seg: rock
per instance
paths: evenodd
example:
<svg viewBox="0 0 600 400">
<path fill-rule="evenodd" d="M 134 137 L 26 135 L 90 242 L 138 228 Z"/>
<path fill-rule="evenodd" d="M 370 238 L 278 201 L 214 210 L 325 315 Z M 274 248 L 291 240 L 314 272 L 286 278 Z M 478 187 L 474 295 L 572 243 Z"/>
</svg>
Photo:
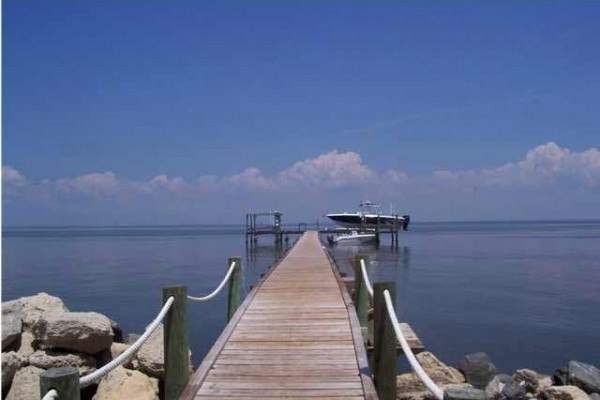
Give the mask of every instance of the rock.
<svg viewBox="0 0 600 400">
<path fill-rule="evenodd" d="M 134 368 L 139 370 L 149 376 L 160 379 L 164 379 L 164 353 L 163 330 L 163 325 L 160 323 L 157 329 L 140 349 L 137 353 L 133 361 Z"/>
<path fill-rule="evenodd" d="M 430 352 L 421 352 L 416 357 L 423 368 L 435 383 L 442 387 L 449 384 L 457 384 L 464 383 L 464 377 L 459 371 L 446 365 L 440 361 Z M 403 399 L 422 400 L 428 399 L 432 395 L 420 380 L 415 373 L 408 373 L 397 376 L 397 391 Z"/>
<path fill-rule="evenodd" d="M 486 400 L 490 399 L 486 392 L 482 390 L 474 388 L 462 387 L 450 387 L 445 389 L 444 394 L 444 400 Z"/>
<path fill-rule="evenodd" d="M 66 312 L 39 317 L 33 324 L 33 333 L 34 337 L 39 343 L 41 348 L 47 349 L 52 348 L 56 348 L 72 350 L 82 353 L 91 354 L 97 353 L 111 346 L 113 334 L 109 319 L 101 314 L 93 312 Z"/>
<path fill-rule="evenodd" d="M 113 332 L 113 341 L 116 342 L 123 342 L 123 334 L 122 330 L 119 325 L 116 321 L 110 320 L 111 326 L 111 328 Z"/>
<path fill-rule="evenodd" d="M 465 383 L 465 378 L 457 369 L 450 367 L 443 363 L 430 352 L 423 352 L 416 355 L 416 357 L 420 364 L 434 382 L 439 385 L 450 384 L 456 384 Z"/>
<path fill-rule="evenodd" d="M 457 370 L 444 364 L 430 352 L 421 352 L 416 357 L 423 368 L 436 384 L 443 388 L 449 385 L 464 383 L 464 376 Z M 397 376 L 397 390 L 399 399 L 410 400 L 425 400 L 434 399 L 433 395 L 429 392 L 425 386 L 414 373 L 408 373 Z"/>
<path fill-rule="evenodd" d="M 32 354 L 28 359 L 30 365 L 44 369 L 63 367 L 74 367 L 79 370 L 80 376 L 88 374 L 92 372 L 96 369 L 96 362 L 94 358 L 88 355 L 79 353 L 75 354 L 61 352 L 50 350 L 39 350 Z"/>
<path fill-rule="evenodd" d="M 540 375 L 536 372 L 530 369 L 520 369 L 515 372 L 514 379 L 518 382 L 528 382 L 533 388 L 537 388 L 539 383 Z"/>
<path fill-rule="evenodd" d="M 15 374 L 23 365 L 23 360 L 17 353 L 13 352 L 6 353 L 2 353 L 1 360 L 2 394 L 9 388 Z"/>
<path fill-rule="evenodd" d="M 487 354 L 482 352 L 468 354 L 464 357 L 459 364 L 458 368 L 464 375 L 467 382 L 480 389 L 484 389 L 497 373 L 497 369 Z"/>
<path fill-rule="evenodd" d="M 566 385 L 568 386 L 554 386 L 543 390 L 542 393 L 546 400 L 589 400 L 589 396 L 582 390 L 575 386 Z"/>
<path fill-rule="evenodd" d="M 1 328 L 2 332 L 2 351 L 4 351 L 16 342 L 19 337 L 21 333 L 22 325 L 22 316 L 21 309 L 17 307 L 10 307 L 5 309 L 3 305 L 2 312 L 2 324 Z"/>
<path fill-rule="evenodd" d="M 15 375 L 9 392 L 5 400 L 25 400 L 40 399 L 40 389 L 39 376 L 42 370 L 32 366 L 28 366 L 17 371 Z"/>
<path fill-rule="evenodd" d="M 123 343 L 128 344 L 132 344 L 136 342 L 138 338 L 142 336 L 141 335 L 133 333 L 128 333 L 124 339 Z"/>
<path fill-rule="evenodd" d="M 408 386 L 403 386 L 397 385 L 397 393 L 396 400 L 436 400 L 435 396 L 428 390 L 409 391 L 409 392 L 403 390 Z M 461 384 L 448 384 L 440 386 L 445 390 L 449 388 L 472 388 L 471 384 L 465 383 Z M 399 377 L 406 375 L 412 375 L 410 374 L 404 374 L 397 377 L 401 379 L 396 383 L 404 384 L 403 379 Z"/>
<path fill-rule="evenodd" d="M 555 370 L 555 372 L 552 376 L 553 383 L 556 387 L 557 386 L 569 385 L 568 378 L 568 373 L 566 368 L 562 368 Z"/>
<path fill-rule="evenodd" d="M 516 381 L 514 381 L 505 385 L 501 393 L 504 397 L 510 400 L 522 400 L 526 398 L 525 393 L 525 389 L 524 385 Z"/>
<path fill-rule="evenodd" d="M 19 299 L 3 303 L 2 305 L 2 309 L 12 308 L 19 309 L 22 314 L 22 319 L 23 325 L 27 327 L 31 326 L 31 323 L 41 316 L 57 313 L 68 312 L 68 310 L 61 299 L 43 292 L 33 296 L 23 297 Z"/>
<path fill-rule="evenodd" d="M 122 367 L 118 367 L 101 380 L 96 393 L 92 400 L 115 400 L 119 399 L 138 400 L 159 400 L 158 380 L 149 377 L 137 371 L 127 370 Z"/>
<path fill-rule="evenodd" d="M 596 393 L 593 393 L 589 395 L 589 398 L 592 400 L 600 400 L 600 394 Z"/>
<path fill-rule="evenodd" d="M 502 377 L 500 375 L 496 375 L 487 385 L 485 390 L 489 397 L 492 398 L 499 398 L 506 383 L 502 381 Z"/>
<path fill-rule="evenodd" d="M 538 381 L 538 390 L 542 390 L 552 386 L 553 382 L 551 377 L 549 376 L 541 376 L 539 380 Z"/>
<path fill-rule="evenodd" d="M 32 333 L 28 330 L 24 330 L 21 335 L 21 344 L 17 352 L 20 356 L 26 358 L 35 352 L 35 340 Z"/>
<path fill-rule="evenodd" d="M 110 348 L 111 354 L 111 355 L 113 359 L 119 356 L 126 350 L 130 347 L 128 344 L 120 343 L 113 343 Z"/>
<path fill-rule="evenodd" d="M 568 367 L 568 377 L 570 383 L 579 387 L 588 393 L 594 393 L 592 392 L 600 393 L 600 370 L 592 365 L 577 361 L 570 361 Z"/>
</svg>

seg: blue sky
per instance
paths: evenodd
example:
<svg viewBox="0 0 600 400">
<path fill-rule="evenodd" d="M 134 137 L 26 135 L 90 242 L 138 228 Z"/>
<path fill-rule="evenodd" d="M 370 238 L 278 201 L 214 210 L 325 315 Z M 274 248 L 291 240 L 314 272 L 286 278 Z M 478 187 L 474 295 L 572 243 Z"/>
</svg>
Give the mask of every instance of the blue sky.
<svg viewBox="0 0 600 400">
<path fill-rule="evenodd" d="M 252 209 L 281 209 L 293 220 L 311 220 L 328 211 L 354 208 L 364 198 L 395 204 L 418 220 L 581 218 L 600 218 L 600 48 L 600 2 L 497 2 L 340 2 L 96 1 L 92 2 L 4 0 L 3 5 L 3 224 L 125 224 L 243 222 L 243 214 Z"/>
</svg>

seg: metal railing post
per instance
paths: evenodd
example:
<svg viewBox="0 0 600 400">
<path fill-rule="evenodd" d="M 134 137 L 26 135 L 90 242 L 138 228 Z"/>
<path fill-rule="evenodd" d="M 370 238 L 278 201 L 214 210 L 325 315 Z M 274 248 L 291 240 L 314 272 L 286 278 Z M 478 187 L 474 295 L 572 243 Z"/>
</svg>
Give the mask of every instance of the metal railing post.
<svg viewBox="0 0 600 400">
<path fill-rule="evenodd" d="M 233 261 L 235 262 L 235 266 L 230 278 L 228 294 L 227 321 L 229 322 L 242 302 L 242 282 L 241 257 L 229 257 L 227 266 L 229 267 Z"/>
<path fill-rule="evenodd" d="M 396 359 L 397 351 L 396 349 L 397 341 L 392 322 L 389 317 L 387 308 L 383 294 L 384 290 L 388 290 L 394 302 L 396 293 L 394 282 L 374 283 L 374 296 L 373 300 L 374 308 L 374 372 L 375 384 L 378 395 L 381 400 L 396 400 Z"/>
<path fill-rule="evenodd" d="M 42 398 L 52 389 L 57 390 L 60 400 L 80 400 L 79 372 L 77 368 L 71 367 L 62 367 L 58 368 L 51 368 L 40 373 L 40 398 Z"/>
<path fill-rule="evenodd" d="M 188 381 L 190 369 L 187 321 L 187 286 L 181 286 L 169 286 L 163 288 L 163 304 L 173 295 L 174 301 L 164 320 L 164 359 L 165 373 L 164 384 L 165 400 L 177 400 Z"/>
</svg>

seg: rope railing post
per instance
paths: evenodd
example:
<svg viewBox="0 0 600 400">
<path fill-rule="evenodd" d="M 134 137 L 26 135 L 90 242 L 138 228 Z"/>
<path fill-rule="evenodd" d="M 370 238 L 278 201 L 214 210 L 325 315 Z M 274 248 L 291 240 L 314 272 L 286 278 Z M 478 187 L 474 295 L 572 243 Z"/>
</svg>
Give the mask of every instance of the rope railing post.
<svg viewBox="0 0 600 400">
<path fill-rule="evenodd" d="M 396 356 L 397 352 L 396 347 L 397 342 L 394 328 L 388 314 L 387 307 L 384 296 L 384 291 L 389 291 L 391 298 L 395 299 L 396 290 L 394 282 L 385 282 L 381 283 L 375 283 L 373 300 L 374 308 L 374 376 L 378 395 L 381 400 L 396 400 Z"/>
<path fill-rule="evenodd" d="M 363 328 L 367 327 L 368 323 L 369 294 L 365 285 L 364 280 L 362 264 L 368 264 L 368 256 L 360 254 L 355 256 L 355 263 L 354 261 L 355 269 L 354 292 L 354 302 L 360 325 Z"/>
<path fill-rule="evenodd" d="M 44 398 L 50 390 L 55 390 L 59 395 L 60 400 L 80 400 L 79 372 L 77 368 L 71 367 L 62 367 L 58 368 L 51 368 L 40 373 L 40 398 Z"/>
<path fill-rule="evenodd" d="M 230 278 L 229 285 L 228 297 L 227 320 L 229 322 L 233 316 L 240 305 L 242 300 L 242 282 L 241 259 L 240 257 L 228 257 L 228 268 L 232 263 L 236 263 Z"/>
<path fill-rule="evenodd" d="M 169 286 L 163 288 L 163 303 L 166 303 L 170 297 L 174 297 L 173 303 L 165 317 L 164 322 L 164 359 L 165 371 L 164 384 L 165 400 L 177 400 L 188 381 L 190 369 L 189 360 L 189 352 L 187 321 L 187 286 Z"/>
</svg>

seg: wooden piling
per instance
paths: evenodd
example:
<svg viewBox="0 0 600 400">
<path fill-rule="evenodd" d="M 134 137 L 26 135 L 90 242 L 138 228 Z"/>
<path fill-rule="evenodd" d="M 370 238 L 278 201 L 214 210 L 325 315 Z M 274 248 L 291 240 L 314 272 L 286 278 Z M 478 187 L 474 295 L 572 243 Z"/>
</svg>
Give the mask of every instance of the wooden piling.
<svg viewBox="0 0 600 400">
<path fill-rule="evenodd" d="M 354 303 L 361 328 L 367 327 L 368 320 L 369 294 L 365 284 L 360 261 L 362 258 L 368 265 L 368 256 L 361 254 L 355 256 L 355 268 L 354 291 Z"/>
<path fill-rule="evenodd" d="M 374 284 L 374 296 L 373 300 L 374 306 L 374 373 L 375 383 L 379 398 L 382 400 L 396 400 L 396 346 L 397 340 L 395 334 L 388 312 L 383 294 L 384 290 L 388 290 L 395 308 L 395 303 L 396 291 L 394 282 L 385 282 Z"/>
<path fill-rule="evenodd" d="M 79 372 L 77 368 L 71 367 L 62 367 L 58 368 L 52 368 L 41 372 L 40 377 L 40 398 L 46 395 L 46 393 L 52 389 L 56 390 L 61 400 L 80 400 Z"/>
<path fill-rule="evenodd" d="M 227 321 L 229 322 L 240 305 L 242 301 L 242 282 L 241 259 L 240 257 L 228 257 L 228 269 L 232 262 L 236 262 L 235 263 L 234 269 L 230 278 L 229 285 L 228 296 Z"/>
<path fill-rule="evenodd" d="M 165 375 L 164 382 L 165 400 L 174 400 L 178 399 L 189 378 L 190 367 L 189 362 L 189 347 L 187 323 L 187 286 L 171 286 L 163 288 L 163 305 L 173 295 L 174 301 L 164 320 L 164 353 Z"/>
</svg>

